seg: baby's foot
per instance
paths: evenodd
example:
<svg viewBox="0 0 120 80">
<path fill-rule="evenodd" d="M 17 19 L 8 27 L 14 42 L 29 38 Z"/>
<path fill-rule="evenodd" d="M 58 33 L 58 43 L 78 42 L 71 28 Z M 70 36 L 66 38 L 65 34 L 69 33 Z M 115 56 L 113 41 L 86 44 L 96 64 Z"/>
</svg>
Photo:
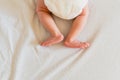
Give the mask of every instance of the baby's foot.
<svg viewBox="0 0 120 80">
<path fill-rule="evenodd" d="M 43 46 L 48 46 L 61 42 L 63 39 L 64 38 L 63 35 L 58 35 L 60 36 L 52 37 L 48 38 L 48 39 L 40 44 Z"/>
<path fill-rule="evenodd" d="M 84 49 L 89 47 L 90 45 L 90 44 L 86 42 L 74 41 L 68 42 L 66 41 L 64 42 L 65 46 L 72 48 L 80 48 Z"/>
</svg>

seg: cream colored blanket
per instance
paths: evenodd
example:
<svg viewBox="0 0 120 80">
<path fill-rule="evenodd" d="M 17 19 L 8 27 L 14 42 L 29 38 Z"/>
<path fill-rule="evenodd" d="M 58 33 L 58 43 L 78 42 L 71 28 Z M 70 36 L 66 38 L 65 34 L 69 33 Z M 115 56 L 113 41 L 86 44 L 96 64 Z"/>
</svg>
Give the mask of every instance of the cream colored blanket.
<svg viewBox="0 0 120 80">
<path fill-rule="evenodd" d="M 89 3 L 90 13 L 88 21 L 84 29 L 78 37 L 79 40 L 83 41 L 87 41 L 91 43 L 91 47 L 85 50 L 68 48 L 63 46 L 63 42 L 60 43 L 50 47 L 44 47 L 40 46 L 38 42 L 43 40 L 47 38 L 49 34 L 42 26 L 39 22 L 38 17 L 35 12 L 35 8 L 36 4 L 34 0 L 0 0 L 0 80 L 120 80 L 120 75 L 119 77 L 120 71 L 120 36 L 119 38 L 120 30 L 120 11 L 119 9 L 120 5 L 120 1 L 118 0 L 90 0 Z M 54 16 L 55 21 L 62 33 L 66 36 L 71 26 L 72 20 L 63 20 L 59 18 Z"/>
</svg>

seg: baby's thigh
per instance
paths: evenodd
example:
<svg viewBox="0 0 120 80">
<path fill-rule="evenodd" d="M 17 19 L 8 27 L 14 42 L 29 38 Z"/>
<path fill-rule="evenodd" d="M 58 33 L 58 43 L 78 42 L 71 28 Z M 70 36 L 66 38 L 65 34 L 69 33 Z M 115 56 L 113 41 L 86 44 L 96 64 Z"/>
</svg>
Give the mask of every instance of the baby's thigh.
<svg viewBox="0 0 120 80">
<path fill-rule="evenodd" d="M 37 0 L 37 10 L 43 11 L 50 12 L 46 6 L 45 5 L 44 0 Z"/>
</svg>

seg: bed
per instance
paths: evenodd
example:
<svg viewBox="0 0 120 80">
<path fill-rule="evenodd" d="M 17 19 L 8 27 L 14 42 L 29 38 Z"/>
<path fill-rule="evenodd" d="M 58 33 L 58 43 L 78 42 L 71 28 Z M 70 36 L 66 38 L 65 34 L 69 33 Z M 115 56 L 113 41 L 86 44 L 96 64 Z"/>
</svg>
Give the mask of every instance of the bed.
<svg viewBox="0 0 120 80">
<path fill-rule="evenodd" d="M 49 47 L 43 47 L 39 45 L 39 41 L 41 42 L 46 39 L 49 35 L 49 34 L 39 22 L 38 17 L 35 12 L 36 2 L 33 0 L 0 0 L 0 80 L 120 80 L 120 35 L 119 37 L 120 31 L 120 11 L 119 9 L 120 5 L 120 1 L 118 0 L 90 0 L 89 3 L 90 12 L 89 16 L 88 21 L 84 29 L 78 37 L 79 40 L 83 41 L 87 41 L 91 43 L 91 45 L 88 49 L 84 50 L 80 49 L 74 49 L 63 46 L 63 42 L 60 43 Z M 72 20 L 64 20 L 57 17 L 53 15 L 53 17 L 55 21 L 62 33 L 66 36 L 71 26 Z"/>
</svg>

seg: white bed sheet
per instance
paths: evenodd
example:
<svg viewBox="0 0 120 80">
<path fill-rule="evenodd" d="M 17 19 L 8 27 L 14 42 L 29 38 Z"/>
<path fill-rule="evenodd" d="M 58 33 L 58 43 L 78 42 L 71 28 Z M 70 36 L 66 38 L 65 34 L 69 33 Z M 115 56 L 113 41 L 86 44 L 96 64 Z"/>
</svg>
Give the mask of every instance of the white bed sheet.
<svg viewBox="0 0 120 80">
<path fill-rule="evenodd" d="M 36 4 L 34 0 L 0 0 L 0 80 L 120 80 L 120 75 L 119 77 L 120 71 L 120 35 L 119 37 L 120 31 L 120 11 L 119 9 L 120 5 L 120 1 L 118 0 L 90 0 L 89 3 L 90 9 L 90 13 L 88 21 L 84 29 L 78 37 L 79 40 L 83 41 L 87 41 L 91 43 L 91 47 L 85 50 L 68 48 L 63 46 L 63 42 L 50 47 L 44 47 L 40 46 L 38 42 L 43 40 L 47 38 L 49 34 L 42 26 L 39 22 L 37 16 L 35 12 L 35 6 Z M 56 23 L 60 29 L 62 33 L 66 36 L 70 28 L 70 26 L 72 22 L 72 20 L 67 21 L 54 16 Z"/>
</svg>

